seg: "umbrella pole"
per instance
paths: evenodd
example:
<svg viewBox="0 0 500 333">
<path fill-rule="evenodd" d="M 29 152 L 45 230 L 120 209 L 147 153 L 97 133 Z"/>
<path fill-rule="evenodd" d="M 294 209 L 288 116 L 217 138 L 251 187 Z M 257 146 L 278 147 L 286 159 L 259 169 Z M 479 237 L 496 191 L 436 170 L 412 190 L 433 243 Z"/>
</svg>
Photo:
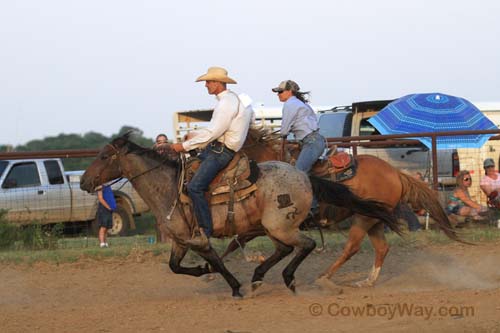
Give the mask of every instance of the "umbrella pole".
<svg viewBox="0 0 500 333">
<path fill-rule="evenodd" d="M 438 175 L 437 156 L 437 150 L 436 135 L 432 135 L 431 140 L 432 138 L 432 164 L 433 182 L 433 186 L 434 190 L 438 191 Z"/>
</svg>

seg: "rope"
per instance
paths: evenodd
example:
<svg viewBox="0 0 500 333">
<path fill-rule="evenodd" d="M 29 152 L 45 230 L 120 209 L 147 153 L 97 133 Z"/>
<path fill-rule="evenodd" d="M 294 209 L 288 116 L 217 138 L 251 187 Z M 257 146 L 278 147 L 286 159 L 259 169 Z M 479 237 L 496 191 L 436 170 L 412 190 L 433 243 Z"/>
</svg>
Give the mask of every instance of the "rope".
<svg viewBox="0 0 500 333">
<path fill-rule="evenodd" d="M 185 172 L 185 162 L 186 162 L 184 154 L 180 154 L 181 162 L 181 170 L 180 174 L 178 178 L 178 194 L 171 208 L 169 213 L 166 217 L 169 222 L 176 207 L 178 201 L 183 189 L 183 183 Z"/>
</svg>

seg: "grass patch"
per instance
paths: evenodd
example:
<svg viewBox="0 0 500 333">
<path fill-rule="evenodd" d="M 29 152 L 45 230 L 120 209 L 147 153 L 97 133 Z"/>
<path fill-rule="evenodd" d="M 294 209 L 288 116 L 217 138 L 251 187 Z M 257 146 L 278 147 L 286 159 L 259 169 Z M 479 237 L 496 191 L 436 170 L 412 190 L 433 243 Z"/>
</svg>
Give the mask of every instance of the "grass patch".
<svg viewBox="0 0 500 333">
<path fill-rule="evenodd" d="M 19 228 L 13 225 L 6 223 L 0 222 L 0 250 L 3 250 L 8 249 L 14 247 L 14 245 L 18 237 L 18 230 Z M 0 221 L 1 219 L 1 215 L 0 216 Z M 2 214 L 2 212 L 0 212 L 0 214 Z"/>
<path fill-rule="evenodd" d="M 151 236 L 145 235 L 138 235 L 126 237 L 115 237 L 109 238 L 110 248 L 106 249 L 99 249 L 97 237 L 58 238 L 54 249 L 26 249 L 21 240 L 16 241 L 9 249 L 0 251 L 0 263 L 25 264 L 33 264 L 39 262 L 55 263 L 55 264 L 76 262 L 81 259 L 104 260 L 112 258 L 118 259 L 148 253 L 156 257 L 165 255 L 165 261 L 170 251 L 170 244 L 150 244 Z M 454 243 L 441 232 L 428 230 L 417 232 L 408 232 L 403 239 L 394 233 L 387 233 L 386 237 L 391 247 L 418 248 L 433 245 L 445 245 Z M 500 240 L 500 229 L 489 227 L 484 228 L 464 229 L 460 236 L 463 240 L 475 243 L 494 242 Z M 268 255 L 274 251 L 274 244 L 266 237 L 257 237 L 246 245 L 246 250 L 248 254 L 259 252 Z M 347 240 L 347 232 L 338 232 L 324 231 L 326 245 L 330 250 L 341 251 Z M 232 239 L 213 239 L 212 244 L 219 254 L 223 253 Z M 188 251 L 186 258 L 186 264 L 199 263 L 200 257 L 192 251 Z M 321 243 L 319 231 L 304 231 L 304 233 L 315 240 L 319 247 Z M 372 251 L 372 245 L 366 237 L 361 246 L 361 251 Z M 231 255 L 237 258 L 243 258 L 242 250 L 237 250 Z"/>
<path fill-rule="evenodd" d="M 76 262 L 81 259 L 103 260 L 111 258 L 124 258 L 135 252 L 139 252 L 152 251 L 154 256 L 166 254 L 170 252 L 170 244 L 151 244 L 150 241 L 151 236 L 138 235 L 127 237 L 115 237 L 109 238 L 110 248 L 102 249 L 98 247 L 98 238 L 92 237 L 62 238 L 57 240 L 57 245 L 55 249 L 45 249 L 33 250 L 25 249 L 19 240 L 13 249 L 0 251 L 0 263 L 27 264 L 32 264 L 37 262 L 60 263 Z"/>
<path fill-rule="evenodd" d="M 23 225 L 23 226 L 9 223 L 6 219 L 6 210 L 0 210 L 0 250 L 18 249 L 20 248 L 29 250 L 52 249 L 56 249 L 58 246 L 58 242 L 63 233 L 64 228 L 63 224 L 45 225 L 37 224 L 35 220 L 33 224 Z"/>
</svg>

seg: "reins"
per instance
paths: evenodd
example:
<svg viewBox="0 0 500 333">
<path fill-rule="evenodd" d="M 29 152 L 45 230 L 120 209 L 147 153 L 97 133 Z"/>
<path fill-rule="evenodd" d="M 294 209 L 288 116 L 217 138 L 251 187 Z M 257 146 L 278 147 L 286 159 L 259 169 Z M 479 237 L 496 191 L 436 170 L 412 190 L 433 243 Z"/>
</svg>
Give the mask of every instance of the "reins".
<svg viewBox="0 0 500 333">
<path fill-rule="evenodd" d="M 168 158 L 164 158 L 155 166 L 140 173 L 129 178 L 127 178 L 127 181 L 122 184 L 119 189 L 121 189 L 127 182 L 131 182 L 137 178 L 154 170 L 158 168 L 168 161 Z M 112 147 L 115 152 L 116 153 L 112 155 L 111 159 L 116 159 L 120 154 L 119 150 L 111 144 L 107 144 L 111 147 Z M 112 182 L 110 185 L 112 185 L 120 181 L 124 177 L 120 177 Z"/>
<path fill-rule="evenodd" d="M 180 154 L 180 160 L 178 174 L 178 182 L 177 186 L 178 192 L 176 197 L 172 205 L 169 210 L 169 212 L 166 217 L 167 220 L 170 221 L 174 212 L 176 207 L 180 207 L 176 204 L 178 204 L 180 196 L 182 191 L 185 172 L 185 166 L 186 162 L 184 154 Z M 131 182 L 136 179 L 162 166 L 169 160 L 167 156 L 160 161 L 157 165 L 127 179 L 128 182 Z M 179 210 L 183 220 L 190 229 L 193 228 L 189 222 L 187 217 L 182 209 Z M 114 149 L 115 153 L 113 156 L 119 156 L 120 152 L 113 145 L 109 145 Z M 115 183 L 124 177 L 122 177 L 119 179 L 112 182 Z M 124 181 L 123 187 L 126 183 Z M 112 159 L 116 159 L 116 157 Z"/>
</svg>

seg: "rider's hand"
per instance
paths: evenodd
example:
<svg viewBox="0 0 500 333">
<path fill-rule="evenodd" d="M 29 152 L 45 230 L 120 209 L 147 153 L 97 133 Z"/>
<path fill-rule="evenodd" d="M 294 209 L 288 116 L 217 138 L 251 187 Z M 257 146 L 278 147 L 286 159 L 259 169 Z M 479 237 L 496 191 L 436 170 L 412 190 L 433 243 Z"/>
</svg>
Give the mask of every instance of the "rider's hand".
<svg viewBox="0 0 500 333">
<path fill-rule="evenodd" d="M 197 134 L 197 132 L 195 131 L 191 131 L 184 135 L 184 141 L 190 140 L 190 139 L 194 138 Z"/>
<path fill-rule="evenodd" d="M 171 145 L 171 147 L 174 151 L 179 152 L 177 153 L 183 152 L 185 151 L 182 145 L 182 143 L 175 143 Z"/>
</svg>

